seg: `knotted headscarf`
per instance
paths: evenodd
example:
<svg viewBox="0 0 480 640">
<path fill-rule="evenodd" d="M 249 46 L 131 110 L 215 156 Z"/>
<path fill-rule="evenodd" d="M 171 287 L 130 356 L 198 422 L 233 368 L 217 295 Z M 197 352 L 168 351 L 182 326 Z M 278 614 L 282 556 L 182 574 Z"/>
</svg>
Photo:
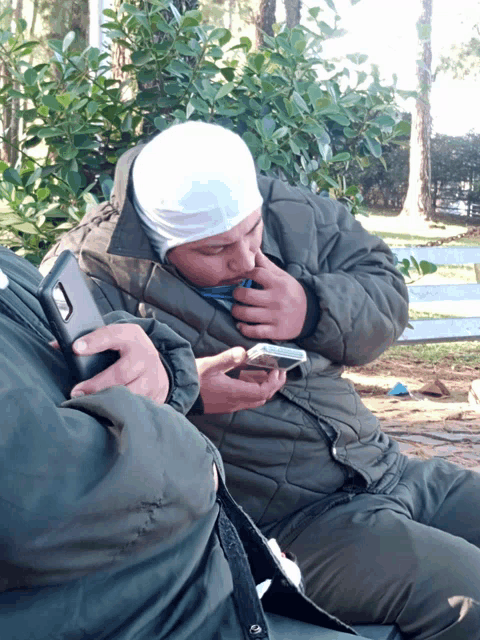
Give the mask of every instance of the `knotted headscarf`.
<svg viewBox="0 0 480 640">
<path fill-rule="evenodd" d="M 153 246 L 163 261 L 168 250 L 176 246 L 222 233 L 231 229 L 242 221 L 262 205 L 262 198 L 258 189 L 254 160 L 247 146 L 240 136 L 218 125 L 191 121 L 168 128 L 155 137 L 141 150 L 134 163 L 132 175 L 135 207 Z"/>
</svg>

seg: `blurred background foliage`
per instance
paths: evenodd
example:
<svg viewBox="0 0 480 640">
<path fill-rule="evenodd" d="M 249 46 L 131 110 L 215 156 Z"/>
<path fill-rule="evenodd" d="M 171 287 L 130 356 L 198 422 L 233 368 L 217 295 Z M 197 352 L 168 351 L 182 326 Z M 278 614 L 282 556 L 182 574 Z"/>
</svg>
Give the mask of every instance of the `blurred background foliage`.
<svg viewBox="0 0 480 640">
<path fill-rule="evenodd" d="M 88 206 L 110 196 L 115 163 L 123 151 L 174 123 L 194 119 L 219 123 L 239 133 L 251 149 L 260 171 L 343 201 L 356 214 L 363 203 L 357 177 L 370 167 L 386 166 L 383 153 L 405 143 L 411 125 L 396 104 L 399 93 L 394 83 L 383 83 L 376 68 L 368 66 L 365 54 L 353 54 L 342 60 L 326 60 L 321 53 L 324 41 L 340 34 L 338 15 L 329 24 L 320 6 L 310 10 L 306 24 L 275 25 L 268 31 L 261 30 L 261 42 L 255 44 L 246 34 L 234 40 L 231 29 L 211 23 L 213 7 L 202 12 L 187 2 L 175 5 L 164 0 L 122 4 L 105 12 L 105 25 L 112 47 L 104 52 L 85 45 L 85 26 L 80 18 L 62 19 L 73 28 L 64 34 L 51 17 L 49 38 L 34 38 L 31 24 L 8 8 L 0 15 L 0 102 L 4 114 L 0 161 L 1 242 L 37 264 L 59 235 L 79 222 Z M 223 6 L 220 23 L 225 24 L 233 5 Z M 334 1 L 325 0 L 325 7 L 330 10 Z"/>
</svg>

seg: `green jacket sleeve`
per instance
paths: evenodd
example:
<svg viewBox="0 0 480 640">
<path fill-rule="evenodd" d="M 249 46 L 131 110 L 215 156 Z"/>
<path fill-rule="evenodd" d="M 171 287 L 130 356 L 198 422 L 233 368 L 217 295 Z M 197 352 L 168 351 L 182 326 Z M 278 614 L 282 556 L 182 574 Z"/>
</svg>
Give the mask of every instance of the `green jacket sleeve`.
<svg viewBox="0 0 480 640">
<path fill-rule="evenodd" d="M 268 187 L 264 216 L 286 270 L 301 283 L 317 299 L 317 321 L 310 334 L 297 340 L 299 347 L 319 353 L 333 362 L 349 365 L 360 365 L 375 359 L 401 335 L 408 320 L 408 292 L 402 276 L 394 265 L 393 256 L 387 245 L 379 238 L 367 232 L 345 207 L 336 201 L 285 185 L 278 181 L 271 181 Z"/>
<path fill-rule="evenodd" d="M 139 325 L 146 332 L 159 353 L 170 380 L 170 388 L 166 403 L 182 414 L 186 415 L 196 401 L 199 394 L 199 384 L 194 355 L 190 344 L 171 329 L 165 324 L 159 322 L 153 318 L 139 318 L 123 311 L 114 311 L 105 315 L 104 319 L 107 324 L 116 323 L 130 323 Z"/>
<path fill-rule="evenodd" d="M 214 509 L 216 497 L 212 472 L 213 454 L 211 446 L 186 419 L 169 406 L 159 405 L 122 387 L 115 387 L 96 394 L 67 401 L 59 407 L 39 387 L 21 387 L 16 382 L 0 394 L 2 418 L 0 457 L 0 536 L 2 546 L 2 571 L 0 577 L 0 591 L 15 588 L 51 585 L 78 578 L 91 572 L 119 567 L 161 545 L 171 544 Z"/>
</svg>

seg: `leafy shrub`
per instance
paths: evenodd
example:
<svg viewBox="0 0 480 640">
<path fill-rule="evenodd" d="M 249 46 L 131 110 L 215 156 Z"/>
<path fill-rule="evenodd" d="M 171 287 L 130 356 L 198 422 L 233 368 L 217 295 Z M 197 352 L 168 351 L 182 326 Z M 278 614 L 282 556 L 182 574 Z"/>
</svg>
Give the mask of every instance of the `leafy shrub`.
<svg viewBox="0 0 480 640">
<path fill-rule="evenodd" d="M 0 101 L 3 106 L 18 100 L 22 106 L 17 113 L 23 133 L 19 143 L 20 159 L 16 166 L 0 165 L 3 175 L 0 197 L 9 212 L 0 217 L 0 241 L 37 263 L 59 235 L 79 221 L 89 205 L 109 196 L 115 162 L 126 149 L 175 122 L 197 119 L 223 124 L 241 134 L 253 153 L 260 171 L 341 199 L 355 212 L 362 201 L 358 186 L 345 184 L 344 174 L 353 161 L 362 168 L 373 158 L 382 160 L 382 146 L 405 131 L 395 104 L 396 86 L 382 86 L 376 70 L 364 71 L 366 56 L 349 56 L 354 71 L 321 58 L 322 44 L 335 31 L 319 18 L 319 8 L 309 10 L 313 27 L 282 28 L 274 37 L 268 37 L 262 51 L 254 51 L 247 37 L 231 47 L 231 33 L 226 29 L 203 25 L 200 11 L 188 11 L 181 15 L 165 0 L 152 0 L 139 7 L 125 2 L 118 12 L 105 10 L 107 21 L 104 26 L 114 44 L 131 52 L 131 61 L 122 67 L 127 80 L 112 78 L 108 55 L 90 47 L 79 53 L 72 51 L 73 33 L 68 33 L 63 40 L 50 42 L 51 60 L 37 64 L 30 61 L 39 42 L 26 40 L 26 23 L 21 20 L 16 29 L 0 31 L 0 61 L 6 70 Z M 8 130 L 2 139 L 8 143 Z"/>
</svg>

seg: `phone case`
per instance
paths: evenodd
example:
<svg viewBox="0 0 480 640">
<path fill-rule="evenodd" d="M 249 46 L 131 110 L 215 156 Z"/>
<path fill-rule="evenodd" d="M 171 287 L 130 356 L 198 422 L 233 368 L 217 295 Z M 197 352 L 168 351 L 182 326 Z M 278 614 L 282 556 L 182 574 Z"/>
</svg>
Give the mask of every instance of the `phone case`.
<svg viewBox="0 0 480 640">
<path fill-rule="evenodd" d="M 78 338 L 89 333 L 105 324 L 86 281 L 86 277 L 80 269 L 74 255 L 71 251 L 67 250 L 61 253 L 50 272 L 42 280 L 37 291 L 37 296 L 48 319 L 54 334 L 57 339 L 72 372 L 77 380 L 81 381 L 91 378 L 115 362 L 119 356 L 118 352 L 109 350 L 93 355 L 79 356 L 73 352 L 72 345 Z"/>
<path fill-rule="evenodd" d="M 247 353 L 247 358 L 245 365 L 251 367 L 269 369 L 279 369 L 288 371 L 303 362 L 307 361 L 307 355 L 305 351 L 300 349 L 296 349 L 278 346 L 267 343 L 259 343 L 250 349 Z"/>
</svg>

